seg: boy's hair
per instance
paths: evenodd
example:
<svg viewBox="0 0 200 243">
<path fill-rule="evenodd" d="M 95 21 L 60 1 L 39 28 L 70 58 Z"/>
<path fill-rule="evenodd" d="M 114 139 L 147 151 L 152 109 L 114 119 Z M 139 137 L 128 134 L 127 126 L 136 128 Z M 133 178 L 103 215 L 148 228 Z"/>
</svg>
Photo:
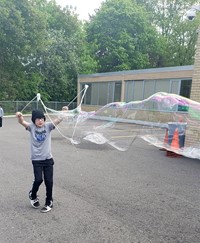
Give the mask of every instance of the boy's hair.
<svg viewBox="0 0 200 243">
<path fill-rule="evenodd" d="M 43 112 L 44 111 L 38 110 L 33 110 L 32 113 L 32 118 L 31 119 L 34 124 L 35 124 L 35 120 L 38 118 L 39 119 L 43 118 L 45 122 L 46 118 Z"/>
</svg>

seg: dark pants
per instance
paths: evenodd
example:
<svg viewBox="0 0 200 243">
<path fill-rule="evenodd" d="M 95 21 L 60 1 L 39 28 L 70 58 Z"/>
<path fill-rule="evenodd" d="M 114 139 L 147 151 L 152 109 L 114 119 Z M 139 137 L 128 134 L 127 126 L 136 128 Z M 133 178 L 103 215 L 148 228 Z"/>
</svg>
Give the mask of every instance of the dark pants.
<svg viewBox="0 0 200 243">
<path fill-rule="evenodd" d="M 39 161 L 32 161 L 34 174 L 34 180 L 32 188 L 32 199 L 34 199 L 37 197 L 37 193 L 41 184 L 42 184 L 43 181 L 43 179 L 46 187 L 46 204 L 48 204 L 53 200 L 52 196 L 53 186 L 53 166 L 54 162 L 53 158 L 51 159 L 50 159 Z"/>
<path fill-rule="evenodd" d="M 0 127 L 2 127 L 2 120 L 3 120 L 1 116 L 0 118 Z"/>
</svg>

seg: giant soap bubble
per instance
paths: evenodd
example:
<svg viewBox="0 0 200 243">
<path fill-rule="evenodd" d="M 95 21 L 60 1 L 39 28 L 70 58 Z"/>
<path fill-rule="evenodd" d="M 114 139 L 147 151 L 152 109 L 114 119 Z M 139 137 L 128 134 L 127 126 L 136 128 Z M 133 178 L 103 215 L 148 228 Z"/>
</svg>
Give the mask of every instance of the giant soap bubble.
<svg viewBox="0 0 200 243">
<path fill-rule="evenodd" d="M 82 101 L 87 88 L 85 87 L 80 104 L 75 110 L 68 110 L 68 109 L 60 111 L 53 110 L 46 107 L 39 95 L 37 95 L 38 102 L 41 102 L 48 117 L 51 121 L 58 117 L 62 118 L 62 122 L 57 127 L 58 130 L 61 136 L 75 145 L 85 143 L 92 143 L 100 145 L 107 144 L 112 147 L 121 151 L 126 151 L 133 143 L 136 138 L 140 137 L 149 143 L 160 148 L 162 148 L 190 158 L 200 158 L 200 140 L 198 136 L 198 129 L 200 122 L 200 104 L 184 97 L 178 95 L 161 92 L 157 93 L 142 101 L 122 102 L 116 102 L 110 103 L 104 106 L 97 111 L 89 112 L 82 111 L 81 106 Z M 195 134 L 196 137 L 191 137 Z"/>
</svg>

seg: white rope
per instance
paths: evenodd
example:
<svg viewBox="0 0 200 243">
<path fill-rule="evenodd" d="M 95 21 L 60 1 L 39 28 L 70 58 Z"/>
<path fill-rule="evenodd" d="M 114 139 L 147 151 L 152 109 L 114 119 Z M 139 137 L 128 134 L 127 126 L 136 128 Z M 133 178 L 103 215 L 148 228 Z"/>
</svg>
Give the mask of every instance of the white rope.
<svg viewBox="0 0 200 243">
<path fill-rule="evenodd" d="M 54 125 L 61 136 L 67 139 L 72 142 L 78 122 L 78 117 L 76 120 L 75 126 L 73 131 L 72 138 L 69 138 L 62 133 L 58 126 L 56 126 L 54 122 L 51 118 L 48 111 L 52 112 L 53 113 L 60 113 L 60 111 L 57 111 L 53 109 L 47 107 L 44 103 L 41 98 L 40 93 L 37 93 L 37 94 L 31 101 L 27 103 L 21 111 L 21 113 L 25 110 L 28 105 L 36 99 L 38 103 L 40 101 L 43 107 L 48 118 Z M 77 114 L 79 115 L 79 113 L 81 110 L 81 106 L 87 90 L 89 86 L 87 85 L 85 85 L 85 86 L 77 95 L 68 105 L 69 106 L 83 91 L 83 94 L 81 98 L 80 103 L 75 109 L 67 111 L 66 115 L 67 114 L 70 113 L 70 116 Z"/>
<path fill-rule="evenodd" d="M 86 96 L 85 95 L 85 93 L 89 86 L 87 85 L 85 85 L 85 86 L 77 95 L 73 100 L 69 102 L 68 106 L 69 108 L 69 105 L 81 94 L 84 90 L 84 93 L 82 97 Z M 81 100 L 80 105 L 82 102 Z M 82 100 L 83 100 L 83 99 L 82 98 Z"/>
<path fill-rule="evenodd" d="M 60 130 L 59 127 L 54 124 L 54 122 L 49 115 L 48 111 L 46 110 L 48 110 L 54 113 L 60 113 L 60 112 L 47 107 L 45 105 L 41 99 L 40 97 L 40 101 L 42 105 L 44 108 L 46 114 L 49 119 L 54 125 L 61 136 L 71 141 L 72 143 L 74 137 L 78 122 L 78 118 L 77 117 L 76 122 L 73 130 L 72 137 L 73 138 L 69 138 L 64 135 Z M 79 95 L 83 92 L 84 92 L 81 98 L 80 104 L 75 109 L 67 111 L 66 114 L 70 113 L 71 114 L 75 115 L 77 112 L 78 116 L 81 110 L 81 106 L 87 90 L 89 86 L 87 85 L 85 85 L 84 89 L 82 89 L 79 93 L 73 100 L 75 100 L 78 96 Z"/>
<path fill-rule="evenodd" d="M 37 98 L 37 94 L 31 101 L 27 103 L 21 111 L 21 114 L 25 109 L 33 100 Z"/>
</svg>

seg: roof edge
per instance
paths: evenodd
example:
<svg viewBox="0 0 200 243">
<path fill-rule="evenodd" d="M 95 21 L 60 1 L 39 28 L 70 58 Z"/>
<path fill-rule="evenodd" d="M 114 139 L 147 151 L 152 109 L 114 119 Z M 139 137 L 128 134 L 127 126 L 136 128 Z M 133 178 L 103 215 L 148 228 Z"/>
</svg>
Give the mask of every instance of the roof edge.
<svg viewBox="0 0 200 243">
<path fill-rule="evenodd" d="M 132 70 L 128 70 L 112 72 L 99 73 L 89 74 L 78 74 L 78 77 L 98 77 L 105 76 L 122 75 L 136 74 L 153 73 L 159 72 L 176 71 L 189 71 L 194 69 L 194 65 L 188 65 L 184 66 L 180 66 L 168 67 L 154 68 L 144 69 Z"/>
</svg>

